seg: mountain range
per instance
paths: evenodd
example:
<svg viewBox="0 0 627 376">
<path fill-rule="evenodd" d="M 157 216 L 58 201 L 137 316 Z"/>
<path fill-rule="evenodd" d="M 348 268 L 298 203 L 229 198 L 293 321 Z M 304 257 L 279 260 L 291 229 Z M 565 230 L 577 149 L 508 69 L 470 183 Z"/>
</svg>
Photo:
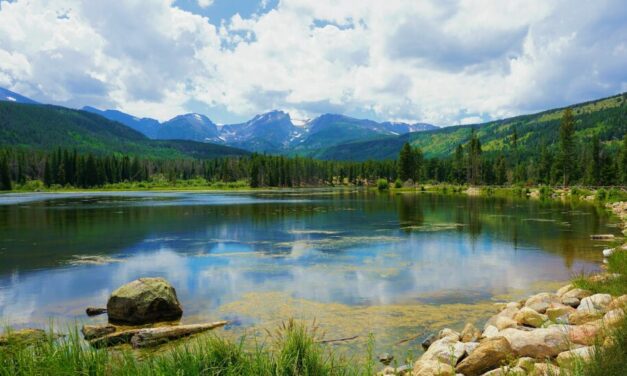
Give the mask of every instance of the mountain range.
<svg viewBox="0 0 627 376">
<path fill-rule="evenodd" d="M 413 132 L 440 129 L 434 125 L 423 123 L 410 124 L 398 122 L 378 122 L 335 114 L 325 114 L 307 121 L 301 125 L 295 125 L 288 113 L 277 110 L 257 115 L 245 123 L 221 125 L 217 125 L 204 115 L 193 113 L 181 115 L 162 123 L 154 119 L 137 117 L 114 110 L 101 110 L 91 107 L 84 107 L 83 110 L 94 113 L 123 124 L 142 133 L 151 139 L 178 139 L 222 144 L 256 152 L 290 154 L 315 155 L 319 149 L 342 144 L 346 142 L 367 140 L 385 136 L 393 136 Z"/>
<path fill-rule="evenodd" d="M 30 99 L 5 89 L 0 89 L 0 145 L 23 146 L 48 149 L 60 146 L 98 153 L 115 152 L 155 157 L 178 157 L 185 156 L 203 158 L 232 155 L 245 155 L 251 152 L 307 156 L 329 160 L 395 159 L 404 142 L 420 148 L 427 157 L 451 156 L 457 146 L 467 143 L 474 131 L 479 138 L 484 153 L 510 152 L 514 147 L 512 140 L 516 132 L 519 153 L 538 153 L 542 147 L 557 147 L 560 119 L 565 109 L 561 108 L 484 123 L 441 128 L 425 123 L 409 124 L 358 119 L 338 114 L 325 114 L 295 125 L 288 113 L 278 110 L 258 115 L 242 124 L 217 125 L 204 115 L 191 113 L 177 116 L 164 122 L 149 118 L 140 118 L 115 110 L 101 110 L 91 107 L 75 110 L 62 107 L 40 104 Z M 597 134 L 604 144 L 614 147 L 627 132 L 627 93 L 570 106 L 576 119 L 575 135 L 584 141 Z"/>
</svg>

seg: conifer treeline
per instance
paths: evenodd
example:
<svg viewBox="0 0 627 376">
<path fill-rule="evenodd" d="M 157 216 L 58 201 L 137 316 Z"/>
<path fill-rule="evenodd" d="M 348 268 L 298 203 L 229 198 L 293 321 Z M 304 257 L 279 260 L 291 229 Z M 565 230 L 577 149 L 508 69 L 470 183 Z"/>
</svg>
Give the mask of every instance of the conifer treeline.
<svg viewBox="0 0 627 376">
<path fill-rule="evenodd" d="M 526 155 L 522 158 L 523 153 L 518 148 L 518 137 L 515 129 L 511 137 L 512 150 L 506 154 L 493 152 L 484 156 L 480 141 L 474 131 L 469 141 L 464 145 L 458 145 L 452 157 L 441 159 L 423 159 L 421 150 L 412 148 L 406 143 L 399 154 L 399 178 L 404 181 L 409 178 L 420 181 L 428 180 L 461 184 L 475 184 L 498 185 L 517 184 L 538 185 L 542 184 L 567 186 L 576 184 L 590 186 L 610 186 L 627 185 L 627 133 L 618 147 L 611 148 L 601 144 L 597 134 L 586 140 L 577 140 L 574 136 L 575 121 L 571 110 L 567 109 L 562 117 L 557 145 L 543 145 L 539 155 Z"/>
<path fill-rule="evenodd" d="M 178 159 L 158 160 L 124 156 L 99 156 L 61 149 L 49 153 L 13 148 L 0 150 L 0 190 L 11 190 L 15 183 L 20 184 L 33 180 L 41 180 L 45 186 L 66 186 L 88 188 L 123 182 L 142 182 L 158 177 L 172 182 L 197 178 L 203 178 L 210 182 L 231 182 L 245 180 L 253 187 L 291 187 L 373 183 L 378 179 L 424 182 L 444 182 L 460 184 L 485 184 L 489 185 L 530 184 L 569 185 L 578 184 L 594 186 L 627 185 L 627 134 L 618 148 L 609 148 L 601 144 L 598 137 L 593 136 L 591 140 L 576 140 L 573 135 L 574 121 L 571 111 L 567 110 L 562 120 L 558 145 L 546 145 L 540 154 L 522 157 L 523 153 L 517 150 L 517 134 L 514 130 L 511 142 L 514 147 L 508 154 L 483 154 L 480 141 L 474 132 L 466 145 L 458 145 L 453 155 L 448 158 L 425 158 L 420 150 L 405 143 L 396 161 L 337 162 L 298 157 L 272 156 L 255 154 L 248 157 L 234 157 L 208 160 Z"/>
<path fill-rule="evenodd" d="M 260 155 L 256 153 L 249 157 L 234 157 L 205 160 L 186 159 L 170 160 L 145 159 L 125 156 L 98 156 L 91 154 L 80 154 L 75 151 L 59 149 L 51 153 L 40 152 L 18 149 L 0 149 L 0 189 L 10 190 L 13 183 L 22 184 L 30 180 L 41 180 L 45 186 L 69 186 L 81 188 L 88 188 L 123 182 L 140 182 L 149 180 L 158 176 L 172 182 L 197 178 L 203 178 L 211 182 L 232 182 L 246 179 L 252 187 L 284 187 L 317 186 L 350 182 L 354 184 L 361 184 L 365 180 L 375 180 L 379 177 L 394 179 L 396 175 L 396 161 L 342 162 L 322 161 L 309 158 Z"/>
</svg>

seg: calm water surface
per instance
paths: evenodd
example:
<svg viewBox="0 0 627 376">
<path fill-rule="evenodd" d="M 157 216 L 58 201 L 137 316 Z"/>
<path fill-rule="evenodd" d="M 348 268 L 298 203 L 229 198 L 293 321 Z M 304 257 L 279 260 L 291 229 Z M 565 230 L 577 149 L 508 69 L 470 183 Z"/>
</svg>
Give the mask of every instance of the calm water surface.
<svg viewBox="0 0 627 376">
<path fill-rule="evenodd" d="M 17 326 L 45 325 L 51 317 L 62 323 L 87 320 L 83 313 L 86 306 L 104 306 L 112 289 L 141 276 L 165 276 L 176 288 L 188 322 L 224 318 L 234 321 L 226 332 L 239 333 L 273 325 L 292 316 L 308 321 L 316 319 L 329 338 L 357 335 L 364 339 L 373 331 L 380 347 L 399 351 L 415 345 L 421 335 L 442 325 L 459 326 L 465 321 L 485 319 L 494 301 L 527 294 L 547 287 L 551 281 L 564 281 L 576 273 L 598 270 L 603 243 L 590 241 L 590 233 L 617 233 L 613 220 L 594 206 L 535 201 L 424 194 L 389 195 L 355 190 L 316 190 L 234 194 L 200 193 L 120 193 L 0 195 L 0 321 Z"/>
</svg>

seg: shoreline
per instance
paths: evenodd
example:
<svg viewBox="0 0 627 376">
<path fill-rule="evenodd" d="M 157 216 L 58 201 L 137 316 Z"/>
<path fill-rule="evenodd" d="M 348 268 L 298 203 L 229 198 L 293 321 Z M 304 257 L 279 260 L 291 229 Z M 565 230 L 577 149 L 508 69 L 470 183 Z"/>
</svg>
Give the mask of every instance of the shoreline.
<svg viewBox="0 0 627 376">
<path fill-rule="evenodd" d="M 376 375 L 382 376 L 403 375 L 426 376 L 480 375 L 485 376 L 528 375 L 552 376 L 557 375 L 587 375 L 587 370 L 599 362 L 605 352 L 611 353 L 621 340 L 616 337 L 615 331 L 625 330 L 627 299 L 624 283 L 624 270 L 613 271 L 611 265 L 600 273 L 580 277 L 552 292 L 540 292 L 522 300 L 496 304 L 498 308 L 497 313 L 488 319 L 481 330 L 469 321 L 460 332 L 446 327 L 426 338 L 422 343 L 425 352 L 411 365 L 387 366 Z M 623 234 L 627 235 L 627 202 L 615 202 L 604 206 L 620 219 Z M 605 258 L 623 256 L 627 253 L 627 245 L 624 238 L 613 240 L 611 247 L 603 251 Z M 611 295 L 605 292 L 594 291 L 617 280 L 623 292 Z"/>
</svg>

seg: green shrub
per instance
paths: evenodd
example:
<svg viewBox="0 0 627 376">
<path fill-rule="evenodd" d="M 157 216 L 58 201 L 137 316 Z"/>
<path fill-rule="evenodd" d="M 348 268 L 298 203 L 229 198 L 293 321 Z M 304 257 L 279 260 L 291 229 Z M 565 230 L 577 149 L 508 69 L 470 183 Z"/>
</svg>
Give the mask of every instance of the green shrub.
<svg viewBox="0 0 627 376">
<path fill-rule="evenodd" d="M 395 188 L 402 188 L 403 184 L 401 180 L 400 179 L 396 179 L 394 185 Z"/>
<path fill-rule="evenodd" d="M 598 189 L 595 195 L 595 199 L 598 201 L 599 201 L 603 202 L 607 200 L 608 195 L 607 191 L 603 188 L 599 188 L 601 189 Z"/>
<path fill-rule="evenodd" d="M 378 179 L 376 183 L 377 185 L 378 190 L 385 190 L 389 189 L 389 184 L 387 180 L 388 179 Z"/>
</svg>

